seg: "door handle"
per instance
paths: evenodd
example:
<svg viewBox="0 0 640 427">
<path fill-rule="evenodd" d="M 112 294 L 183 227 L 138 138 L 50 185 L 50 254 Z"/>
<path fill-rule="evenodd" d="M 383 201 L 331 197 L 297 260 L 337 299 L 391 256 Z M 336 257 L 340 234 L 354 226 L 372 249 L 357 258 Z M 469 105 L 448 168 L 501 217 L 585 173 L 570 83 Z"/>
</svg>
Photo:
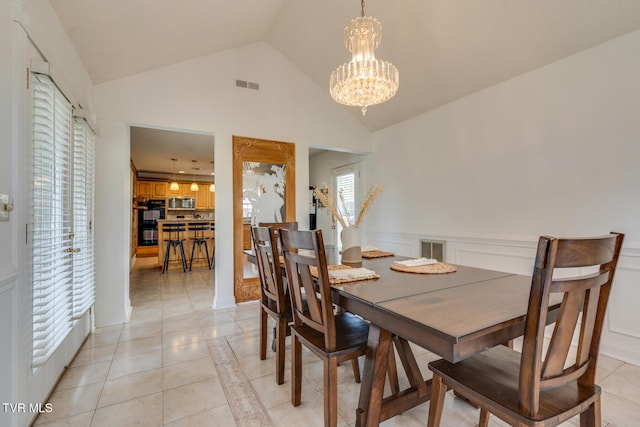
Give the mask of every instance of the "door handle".
<svg viewBox="0 0 640 427">
<path fill-rule="evenodd" d="M 67 253 L 79 253 L 81 251 L 80 248 L 69 248 L 64 251 Z"/>
</svg>

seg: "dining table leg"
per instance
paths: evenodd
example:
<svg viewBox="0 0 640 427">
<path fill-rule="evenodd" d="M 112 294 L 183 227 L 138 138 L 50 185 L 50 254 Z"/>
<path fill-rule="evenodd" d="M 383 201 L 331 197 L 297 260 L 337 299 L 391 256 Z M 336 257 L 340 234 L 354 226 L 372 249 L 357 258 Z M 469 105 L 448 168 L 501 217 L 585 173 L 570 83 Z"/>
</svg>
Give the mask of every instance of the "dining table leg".
<svg viewBox="0 0 640 427">
<path fill-rule="evenodd" d="M 378 426 L 380 417 L 382 401 L 389 357 L 389 352 L 392 341 L 392 333 L 371 323 L 369 331 L 366 356 L 362 378 L 361 388 L 358 408 L 356 412 L 356 426 L 363 427 L 365 426 L 372 427 Z"/>
<path fill-rule="evenodd" d="M 375 325 L 371 324 L 370 326 L 358 407 L 356 414 L 356 427 L 378 427 L 381 422 L 406 411 L 430 399 L 431 393 L 431 379 L 424 381 L 414 355 L 407 340 Z M 392 373 L 388 366 L 394 344 L 408 380 L 409 387 L 401 391 L 390 382 L 391 393 L 389 396 L 383 397 L 386 375 Z"/>
</svg>

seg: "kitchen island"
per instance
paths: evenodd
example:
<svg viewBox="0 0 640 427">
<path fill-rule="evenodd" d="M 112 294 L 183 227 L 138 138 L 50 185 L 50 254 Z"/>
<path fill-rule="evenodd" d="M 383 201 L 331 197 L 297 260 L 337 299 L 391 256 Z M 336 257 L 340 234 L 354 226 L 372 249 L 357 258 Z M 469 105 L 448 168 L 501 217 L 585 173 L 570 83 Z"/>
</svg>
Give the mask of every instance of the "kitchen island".
<svg viewBox="0 0 640 427">
<path fill-rule="evenodd" d="M 204 232 L 207 243 L 210 259 L 214 252 L 215 242 L 215 222 L 211 219 L 201 218 L 203 219 L 167 219 L 158 221 L 158 264 L 160 267 L 163 265 L 167 243 L 165 240 L 169 237 L 163 232 L 163 224 L 172 223 L 176 223 L 185 224 L 185 231 L 179 236 L 183 241 L 186 262 L 188 267 L 193 247 L 193 242 L 194 232 L 190 230 L 190 225 L 204 223 L 210 225 L 211 229 Z M 204 245 L 200 246 L 196 245 L 193 263 L 193 267 L 208 267 Z M 183 268 L 180 259 L 180 253 L 178 248 L 170 249 L 168 269 Z"/>
</svg>

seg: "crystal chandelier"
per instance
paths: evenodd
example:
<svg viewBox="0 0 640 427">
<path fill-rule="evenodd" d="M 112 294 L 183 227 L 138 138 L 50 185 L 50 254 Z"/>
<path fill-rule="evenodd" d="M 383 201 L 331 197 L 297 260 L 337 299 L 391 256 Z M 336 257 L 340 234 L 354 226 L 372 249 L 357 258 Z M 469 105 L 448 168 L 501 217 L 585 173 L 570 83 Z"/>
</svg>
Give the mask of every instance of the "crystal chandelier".
<svg viewBox="0 0 640 427">
<path fill-rule="evenodd" d="M 364 116 L 368 106 L 375 105 L 387 101 L 396 94 L 399 84 L 399 71 L 391 62 L 375 59 L 375 50 L 381 42 L 381 24 L 376 18 L 365 16 L 364 7 L 365 0 L 361 0 L 361 17 L 354 18 L 345 28 L 345 46 L 352 55 L 351 61 L 338 67 L 332 72 L 330 80 L 330 93 L 334 100 L 344 105 L 360 107 Z"/>
</svg>

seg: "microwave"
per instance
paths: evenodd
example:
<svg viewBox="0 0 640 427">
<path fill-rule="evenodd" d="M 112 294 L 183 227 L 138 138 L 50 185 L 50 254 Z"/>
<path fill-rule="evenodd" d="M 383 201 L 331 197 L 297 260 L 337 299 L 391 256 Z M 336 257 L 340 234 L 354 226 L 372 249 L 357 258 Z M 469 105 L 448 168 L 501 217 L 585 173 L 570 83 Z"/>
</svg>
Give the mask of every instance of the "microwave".
<svg viewBox="0 0 640 427">
<path fill-rule="evenodd" d="M 195 197 L 169 197 L 168 199 L 167 208 L 171 210 L 195 210 L 196 204 Z"/>
</svg>

